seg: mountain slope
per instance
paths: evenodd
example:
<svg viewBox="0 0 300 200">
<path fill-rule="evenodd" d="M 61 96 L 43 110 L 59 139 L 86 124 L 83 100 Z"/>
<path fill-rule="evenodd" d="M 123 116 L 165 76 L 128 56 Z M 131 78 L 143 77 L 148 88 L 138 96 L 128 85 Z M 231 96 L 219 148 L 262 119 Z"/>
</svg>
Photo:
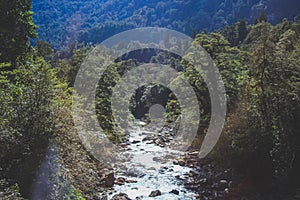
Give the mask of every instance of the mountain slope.
<svg viewBox="0 0 300 200">
<path fill-rule="evenodd" d="M 33 1 L 34 21 L 39 27 L 39 39 L 47 41 L 56 49 L 68 44 L 75 40 L 98 43 L 116 33 L 136 27 L 155 26 L 170 28 L 190 35 L 194 32 L 204 29 L 211 30 L 219 29 L 240 19 L 248 20 L 251 23 L 259 16 L 262 10 L 266 10 L 270 22 L 275 23 L 280 21 L 285 17 L 291 18 L 300 13 L 300 2 L 297 0 L 288 0 L 284 1 L 276 0 L 190 0 L 186 1 L 180 0 L 168 0 L 164 1 L 156 0 L 147 0 L 143 1 L 129 0 L 118 1 L 116 0 L 79 0 L 75 1 L 57 0 L 43 0 L 39 1 Z"/>
</svg>

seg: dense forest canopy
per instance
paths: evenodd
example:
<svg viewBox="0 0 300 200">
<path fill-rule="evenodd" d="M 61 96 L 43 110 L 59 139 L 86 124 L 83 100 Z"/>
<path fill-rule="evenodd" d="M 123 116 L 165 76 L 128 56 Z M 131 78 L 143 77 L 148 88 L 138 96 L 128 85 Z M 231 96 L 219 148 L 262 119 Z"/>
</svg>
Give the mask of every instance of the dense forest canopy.
<svg viewBox="0 0 300 200">
<path fill-rule="evenodd" d="M 224 26 L 233 24 L 238 20 L 245 20 L 252 24 L 264 9 L 265 10 L 270 23 L 276 24 L 284 18 L 293 19 L 300 11 L 300 2 L 297 0 L 196 0 L 169 0 L 165 1 L 153 0 L 138 1 L 132 0 L 116 1 L 118 0 L 80 0 L 76 1 L 44 0 L 40 1 L 33 1 L 34 21 L 39 27 L 38 31 L 39 39 L 49 42 L 56 50 L 73 41 L 98 43 L 117 33 L 136 27 L 155 26 L 170 28 L 184 33 L 188 35 L 202 31 L 204 29 L 211 31 L 218 29 L 222 29 Z"/>
<path fill-rule="evenodd" d="M 79 69 L 87 57 L 105 62 L 109 61 L 108 56 L 103 54 L 93 57 L 92 51 L 97 44 L 116 33 L 136 27 L 156 26 L 174 29 L 192 36 L 191 44 L 194 49 L 199 43 L 213 60 L 220 73 L 225 85 L 228 111 L 225 125 L 220 140 L 207 159 L 192 158 L 179 164 L 191 169 L 186 175 L 193 179 L 177 178 L 176 185 L 185 181 L 185 188 L 195 193 L 195 199 L 232 199 L 261 200 L 269 199 L 288 200 L 300 199 L 300 137 L 299 133 L 300 105 L 300 0 L 192 0 L 142 1 L 126 0 L 122 1 L 86 0 L 69 1 L 49 0 L 37 1 L 25 0 L 0 0 L 0 199 L 108 199 L 104 194 L 111 193 L 115 184 L 130 184 L 131 180 L 127 181 L 115 177 L 116 170 L 109 164 L 96 159 L 82 143 L 75 128 L 71 109 L 74 90 L 74 83 Z M 96 117 L 107 137 L 115 144 L 125 148 L 134 143 L 138 145 L 145 141 L 134 141 L 130 143 L 128 132 L 119 128 L 111 108 L 113 89 L 125 73 L 145 63 L 158 63 L 168 65 L 178 73 L 178 78 L 185 78 L 194 90 L 199 108 L 195 106 L 187 109 L 200 111 L 201 123 L 188 114 L 189 125 L 198 127 L 197 135 L 186 155 L 192 155 L 199 150 L 199 144 L 206 135 L 211 116 L 211 104 L 208 88 L 202 76 L 205 69 L 198 71 L 188 60 L 198 60 L 197 53 L 180 56 L 152 48 L 143 49 L 140 42 L 134 41 L 129 44 L 139 48 L 134 51 L 120 57 L 106 69 L 97 86 L 95 99 Z M 180 120 L 181 110 L 178 99 L 169 88 L 153 83 L 136 89 L 135 94 L 125 94 L 130 97 L 130 115 L 120 121 L 125 123 L 136 118 L 148 124 L 150 107 L 155 104 L 161 104 L 166 110 L 166 129 L 168 134 L 172 135 Z M 172 45 L 181 50 L 184 45 L 167 37 L 160 43 L 166 47 Z M 164 148 L 166 143 L 158 139 L 168 140 L 160 134 L 159 137 L 152 140 L 153 144 Z M 161 72 L 159 77 L 163 78 L 169 75 Z M 97 147 L 98 143 L 95 139 L 91 145 Z M 180 87 L 175 80 L 170 84 Z M 178 195 L 180 191 L 172 191 L 174 195 Z M 120 198 L 128 199 L 123 193 Z M 184 131 L 189 132 L 189 127 L 185 127 Z M 197 176 L 203 172 L 205 177 Z M 180 162 L 173 160 L 172 165 Z M 117 48 L 122 48 L 122 41 Z M 81 103 L 87 99 L 79 99 Z"/>
</svg>

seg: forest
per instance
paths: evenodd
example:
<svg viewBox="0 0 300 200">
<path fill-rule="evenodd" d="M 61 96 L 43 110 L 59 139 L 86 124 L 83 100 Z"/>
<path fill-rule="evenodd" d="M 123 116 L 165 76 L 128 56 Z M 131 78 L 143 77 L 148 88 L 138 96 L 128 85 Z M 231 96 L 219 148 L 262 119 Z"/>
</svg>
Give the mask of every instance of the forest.
<svg viewBox="0 0 300 200">
<path fill-rule="evenodd" d="M 300 2 L 296 0 L 196 0 L 139 1 L 89 0 L 64 1 L 50 0 L 0 0 L 0 106 L 0 199 L 78 199 L 120 200 L 131 199 L 162 199 L 287 200 L 300 199 L 300 90 Z M 198 157 L 201 145 L 207 134 L 213 117 L 210 85 L 206 84 L 204 73 L 213 69 L 204 68 L 200 72 L 190 61 L 200 62 L 199 55 L 191 53 L 179 56 L 158 48 L 143 48 L 144 44 L 136 41 L 128 41 L 128 46 L 137 50 L 120 56 L 107 68 L 97 83 L 94 100 L 97 122 L 112 145 L 117 146 L 122 161 L 115 164 L 99 159 L 91 149 L 98 147 L 101 155 L 111 147 L 101 147 L 97 137 L 88 146 L 76 126 L 76 120 L 82 123 L 91 123 L 90 118 L 74 119 L 74 101 L 78 99 L 81 109 L 85 108 L 87 100 L 77 94 L 78 74 L 83 71 L 81 67 L 88 61 L 96 65 L 110 61 L 108 54 L 99 54 L 96 50 L 101 42 L 121 32 L 142 27 L 163 27 L 184 33 L 191 38 L 191 47 L 196 49 L 198 44 L 213 61 L 224 83 L 227 112 L 222 133 L 215 147 L 204 159 Z M 179 76 L 168 87 L 153 83 L 136 88 L 135 94 L 116 93 L 121 96 L 117 103 L 122 104 L 129 98 L 129 113 L 119 109 L 120 116 L 115 116 L 112 106 L 116 87 L 125 75 L 139 66 L 150 63 L 168 65 Z M 166 150 L 174 139 L 184 112 L 179 98 L 170 88 L 184 87 L 177 81 L 182 78 L 186 79 L 196 95 L 197 105 L 187 108 L 187 124 L 182 128 L 185 133 L 191 132 L 192 127 L 197 126 L 196 135 L 185 152 Z M 153 125 L 152 111 L 158 103 L 164 111 L 165 125 L 161 128 L 156 126 L 147 129 L 148 124 Z M 166 49 L 173 47 L 174 52 L 184 49 L 185 41 L 176 41 L 167 35 L 159 44 Z M 123 130 L 117 123 L 125 124 L 137 120 L 139 125 L 130 126 L 129 130 Z M 171 75 L 162 70 L 157 77 L 163 79 Z M 121 41 L 113 51 L 123 48 L 127 43 Z M 92 81 L 95 75 L 93 71 L 84 71 Z M 193 116 L 194 111 L 200 112 L 200 122 Z M 151 160 L 146 160 L 149 152 Z"/>
<path fill-rule="evenodd" d="M 186 1 L 180 0 L 175 0 L 161 1 L 157 0 L 151 1 L 136 1 L 130 0 L 118 1 L 110 0 L 92 0 L 62 1 L 54 0 L 52 1 L 33 1 L 32 10 L 36 13 L 33 17 L 34 21 L 39 27 L 37 31 L 39 35 L 39 39 L 50 43 L 53 48 L 57 50 L 66 45 L 71 41 L 76 40 L 80 42 L 90 43 L 98 43 L 117 33 L 134 28 L 148 26 L 156 26 L 168 28 L 182 32 L 188 35 L 192 35 L 205 29 L 208 31 L 223 29 L 224 26 L 231 25 L 239 20 L 245 20 L 252 24 L 264 9 L 271 24 L 279 23 L 283 18 L 287 18 L 291 20 L 299 13 L 300 4 L 298 0 L 288 0 L 284 1 L 280 0 L 190 0 Z"/>
</svg>

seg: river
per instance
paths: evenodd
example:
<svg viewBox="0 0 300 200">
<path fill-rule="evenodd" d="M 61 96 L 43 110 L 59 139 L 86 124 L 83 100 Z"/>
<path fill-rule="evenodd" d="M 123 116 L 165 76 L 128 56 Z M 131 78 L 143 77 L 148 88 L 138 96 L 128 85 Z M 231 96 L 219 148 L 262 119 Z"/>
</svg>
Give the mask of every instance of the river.
<svg viewBox="0 0 300 200">
<path fill-rule="evenodd" d="M 183 181 L 188 175 L 191 169 L 189 167 L 172 164 L 174 160 L 184 154 L 182 152 L 171 149 L 162 144 L 157 144 L 149 140 L 156 137 L 163 137 L 168 132 L 162 132 L 150 130 L 145 127 L 143 123 L 139 123 L 129 131 L 129 137 L 127 143 L 123 145 L 122 150 L 119 156 L 122 161 L 115 166 L 115 176 L 117 179 L 112 193 L 108 196 L 110 200 L 115 195 L 121 193 L 126 193 L 130 199 L 155 199 L 160 200 L 195 199 L 195 194 L 183 186 Z M 152 196 L 156 197 L 148 197 L 153 192 Z M 161 192 L 157 192 L 158 189 Z"/>
</svg>

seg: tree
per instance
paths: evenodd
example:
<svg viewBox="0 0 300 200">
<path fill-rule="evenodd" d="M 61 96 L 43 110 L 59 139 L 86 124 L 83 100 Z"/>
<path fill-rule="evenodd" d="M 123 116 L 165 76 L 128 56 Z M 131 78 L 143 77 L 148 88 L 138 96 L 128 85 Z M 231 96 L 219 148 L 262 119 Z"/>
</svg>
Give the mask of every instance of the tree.
<svg viewBox="0 0 300 200">
<path fill-rule="evenodd" d="M 43 41 L 38 41 L 35 48 L 37 50 L 37 54 L 42 57 L 47 61 L 50 62 L 52 59 L 54 55 L 54 51 L 48 43 Z"/>
<path fill-rule="evenodd" d="M 266 12 L 267 11 L 263 10 L 260 15 L 259 20 L 259 22 L 267 22 L 268 21 L 267 17 Z"/>
<path fill-rule="evenodd" d="M 249 80 L 245 89 L 244 99 L 243 103 L 246 110 L 246 118 L 244 128 L 235 135 L 233 142 L 242 164 L 259 182 L 269 186 L 273 177 L 288 184 L 288 180 L 294 183 L 298 182 L 300 174 L 297 171 L 300 165 L 299 150 L 298 151 L 299 138 L 297 120 L 299 121 L 299 84 L 299 56 L 295 57 L 298 47 L 299 39 L 295 31 L 291 29 L 287 30 L 284 22 L 274 28 L 266 22 L 262 22 L 253 26 L 248 38 L 247 44 L 249 44 L 247 48 L 253 52 L 249 72 Z M 275 38 L 274 35 L 280 35 Z"/>
<path fill-rule="evenodd" d="M 249 31 L 248 30 L 246 21 L 242 20 L 239 21 L 231 26 L 226 26 L 221 32 L 222 35 L 230 42 L 231 46 L 236 46 L 240 45 L 244 41 L 247 36 Z"/>
<path fill-rule="evenodd" d="M 33 24 L 32 17 L 33 13 L 34 12 L 30 11 L 31 7 L 31 0 L 26 1 L 20 0 L 10 0 L 12 1 L 0 0 L 0 13 L 1 17 L 0 24 L 0 62 L 16 62 L 17 57 L 25 54 L 29 47 L 29 39 L 37 36 L 35 32 L 37 27 Z"/>
</svg>

